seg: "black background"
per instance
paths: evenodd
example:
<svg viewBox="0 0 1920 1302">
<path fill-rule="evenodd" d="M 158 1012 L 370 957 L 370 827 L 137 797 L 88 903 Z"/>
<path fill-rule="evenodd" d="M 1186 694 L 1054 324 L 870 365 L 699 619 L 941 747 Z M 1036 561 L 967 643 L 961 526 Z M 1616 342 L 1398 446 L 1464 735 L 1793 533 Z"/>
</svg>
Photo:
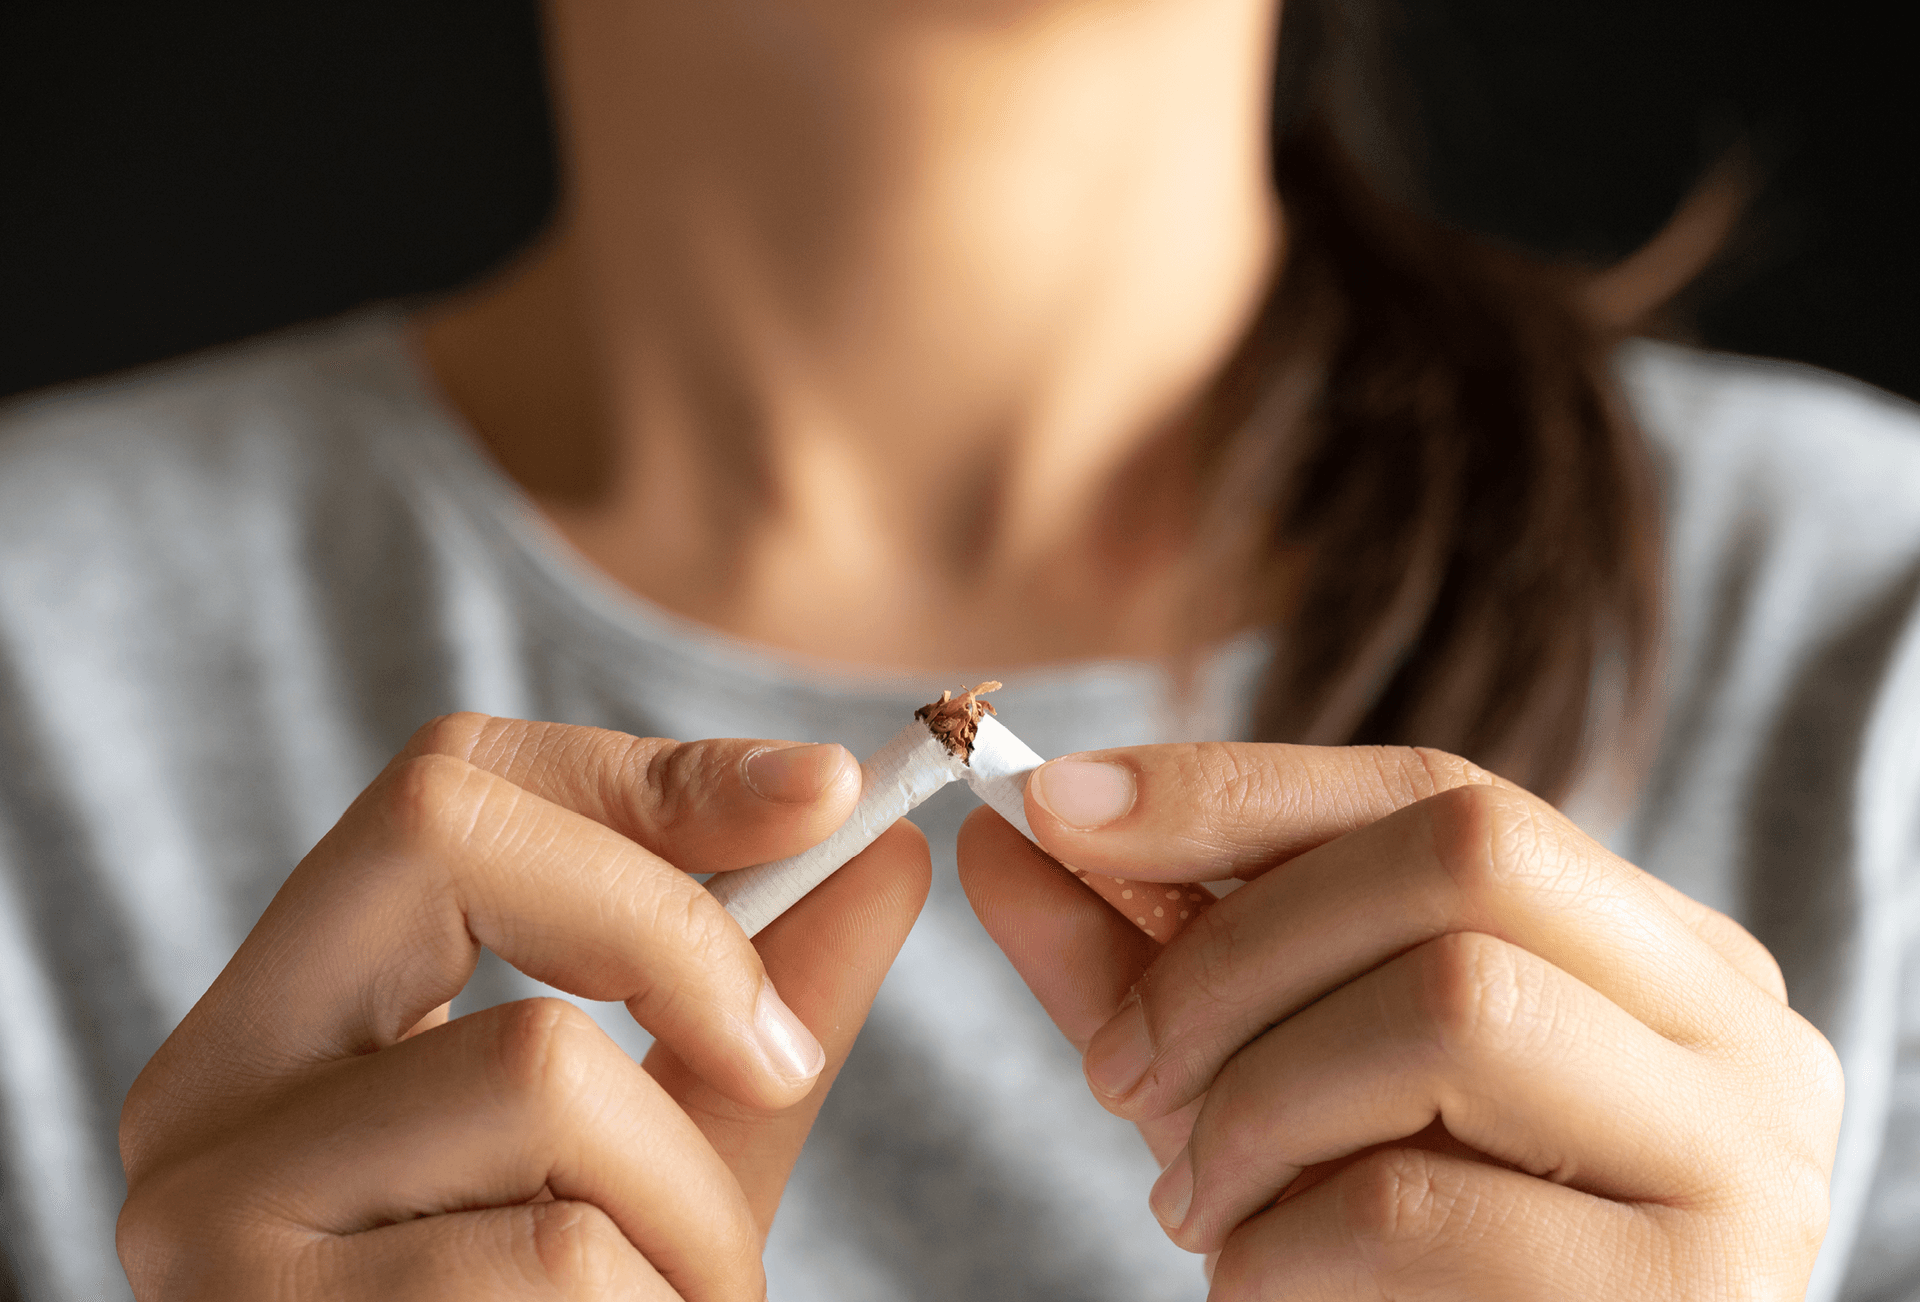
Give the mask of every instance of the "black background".
<svg viewBox="0 0 1920 1302">
<path fill-rule="evenodd" d="M 389 296 L 457 284 L 528 235 L 545 213 L 552 185 L 533 12 L 526 0 L 336 0 L 324 6 L 209 0 L 166 6 L 11 0 L 0 18 L 0 394 L 118 368 Z M 1728 263 L 1710 278 L 1695 317 L 1701 337 L 1717 346 L 1817 362 L 1920 397 L 1920 364 L 1905 304 L 1920 287 L 1912 73 L 1899 41 L 1859 7 L 1697 0 L 1404 0 L 1396 42 L 1418 104 L 1428 188 L 1450 218 L 1543 251 L 1597 261 L 1623 254 L 1651 234 L 1708 164 L 1737 138 L 1751 142 L 1768 169 L 1768 186 Z"/>
</svg>

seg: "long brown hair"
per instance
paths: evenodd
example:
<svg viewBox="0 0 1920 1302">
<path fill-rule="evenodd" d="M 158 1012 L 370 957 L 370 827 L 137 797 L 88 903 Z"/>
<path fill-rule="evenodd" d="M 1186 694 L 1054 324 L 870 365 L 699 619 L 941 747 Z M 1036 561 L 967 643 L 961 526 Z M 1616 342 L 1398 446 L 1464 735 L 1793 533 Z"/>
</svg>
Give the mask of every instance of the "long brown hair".
<svg viewBox="0 0 1920 1302">
<path fill-rule="evenodd" d="M 1622 332 L 1589 310 L 1588 277 L 1442 224 L 1408 202 L 1381 119 L 1372 15 L 1360 0 L 1287 0 L 1275 107 L 1274 170 L 1286 222 L 1285 268 L 1245 345 L 1215 393 L 1213 464 L 1221 516 L 1253 522 L 1254 586 L 1283 630 L 1256 717 L 1257 736 L 1285 741 L 1426 744 L 1466 756 L 1554 800 L 1568 793 L 1597 735 L 1647 710 L 1660 634 L 1661 555 L 1657 490 L 1645 442 L 1617 393 L 1611 362 Z"/>
</svg>

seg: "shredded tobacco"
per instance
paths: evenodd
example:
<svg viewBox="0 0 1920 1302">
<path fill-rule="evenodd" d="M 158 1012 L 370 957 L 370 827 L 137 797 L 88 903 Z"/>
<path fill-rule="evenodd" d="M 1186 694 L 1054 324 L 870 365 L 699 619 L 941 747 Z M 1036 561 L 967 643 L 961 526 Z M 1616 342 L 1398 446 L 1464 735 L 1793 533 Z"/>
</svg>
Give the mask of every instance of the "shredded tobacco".
<svg viewBox="0 0 1920 1302">
<path fill-rule="evenodd" d="M 984 713 L 997 713 L 992 704 L 980 698 L 982 694 L 1000 689 L 1002 684 L 996 681 L 987 681 L 965 690 L 957 699 L 951 691 L 943 691 L 941 698 L 915 711 L 915 718 L 926 722 L 929 730 L 949 752 L 965 761 L 969 760 L 977 732 L 979 721 Z"/>
</svg>

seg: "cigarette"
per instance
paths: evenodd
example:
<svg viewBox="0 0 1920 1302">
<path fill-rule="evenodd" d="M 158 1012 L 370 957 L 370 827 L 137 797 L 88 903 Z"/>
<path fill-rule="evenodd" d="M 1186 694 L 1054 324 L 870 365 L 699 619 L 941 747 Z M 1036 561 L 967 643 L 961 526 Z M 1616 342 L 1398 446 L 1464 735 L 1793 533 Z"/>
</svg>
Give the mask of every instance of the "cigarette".
<svg viewBox="0 0 1920 1302">
<path fill-rule="evenodd" d="M 981 800 L 1037 845 L 1025 812 L 1025 789 L 1031 773 L 1045 761 L 996 718 L 994 707 L 980 697 L 1002 685 L 986 681 L 956 697 L 950 692 L 916 712 L 913 720 L 864 763 L 862 794 L 849 819 L 821 843 L 785 859 L 712 876 L 706 887 L 751 938 L 876 840 L 886 828 L 952 781 L 963 779 Z M 1147 882 L 1069 868 L 1073 875 L 1155 941 L 1167 943 L 1215 898 L 1199 884 Z"/>
</svg>

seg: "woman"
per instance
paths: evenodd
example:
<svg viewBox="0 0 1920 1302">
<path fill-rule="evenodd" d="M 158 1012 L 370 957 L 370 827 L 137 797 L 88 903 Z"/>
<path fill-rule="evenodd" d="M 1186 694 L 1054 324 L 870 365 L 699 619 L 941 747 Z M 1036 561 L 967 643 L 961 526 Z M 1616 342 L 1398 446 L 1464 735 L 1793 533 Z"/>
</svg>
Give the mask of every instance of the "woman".
<svg viewBox="0 0 1920 1302">
<path fill-rule="evenodd" d="M 1616 359 L 1660 473 L 1614 394 L 1612 341 L 1576 285 L 1420 223 L 1368 190 L 1337 8 L 1256 0 L 734 0 L 703 7 L 554 0 L 549 24 L 567 179 L 553 229 L 493 283 L 405 320 L 388 311 L 14 411 L 4 435 L 6 1040 L 11 1256 L 24 1297 L 110 1296 L 111 1117 L 128 1179 L 117 1250 L 137 1297 L 759 1297 L 838 1297 L 1185 1297 L 1235 1297 L 1835 1296 L 1897 1280 L 1901 1228 L 1864 1210 L 1879 1151 L 1907 1135 L 1894 1095 L 1898 896 L 1911 863 L 1920 461 L 1906 409 L 1829 380 L 1640 345 Z M 1011 680 L 1000 709 L 1045 754 L 1027 812 L 1054 859 L 1138 879 L 1247 881 L 1163 952 L 988 813 L 958 830 L 959 887 L 930 872 L 964 811 L 930 804 L 749 944 L 691 878 L 796 852 L 846 817 L 864 754 L 927 697 L 977 668 Z M 530 978 L 625 1011 L 536 998 Z"/>
</svg>

